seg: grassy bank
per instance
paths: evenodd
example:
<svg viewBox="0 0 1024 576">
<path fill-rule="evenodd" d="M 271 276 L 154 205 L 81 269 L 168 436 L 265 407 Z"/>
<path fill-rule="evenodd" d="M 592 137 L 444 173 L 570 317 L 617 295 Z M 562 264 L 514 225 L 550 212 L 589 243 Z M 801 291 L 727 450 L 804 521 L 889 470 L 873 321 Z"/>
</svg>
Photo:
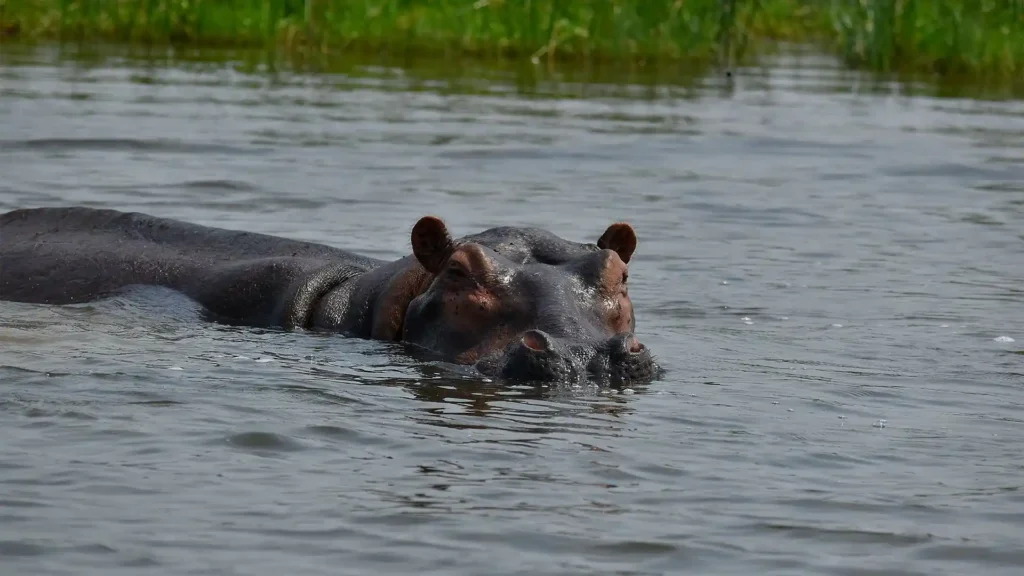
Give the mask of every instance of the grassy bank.
<svg viewBox="0 0 1024 576">
<path fill-rule="evenodd" d="M 767 40 L 815 41 L 837 50 L 851 65 L 881 70 L 909 70 L 985 76 L 1012 76 L 1024 74 L 1024 0 L 0 0 L 0 32 L 5 38 L 166 43 L 217 46 L 274 46 L 293 51 L 334 52 L 383 48 L 504 58 L 616 60 L 678 60 L 731 63 Z"/>
<path fill-rule="evenodd" d="M 954 74 L 1017 77 L 1024 73 L 1024 0 L 833 0 L 829 2 L 815 2 L 816 36 L 838 50 L 851 65 L 879 70 L 910 70 Z"/>
</svg>

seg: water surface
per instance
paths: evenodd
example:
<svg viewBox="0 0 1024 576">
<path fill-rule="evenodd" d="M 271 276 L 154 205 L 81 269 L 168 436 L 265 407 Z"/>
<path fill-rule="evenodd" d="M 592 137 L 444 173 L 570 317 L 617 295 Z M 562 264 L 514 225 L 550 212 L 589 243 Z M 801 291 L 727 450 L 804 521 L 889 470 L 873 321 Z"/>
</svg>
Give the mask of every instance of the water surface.
<svg viewBox="0 0 1024 576">
<path fill-rule="evenodd" d="M 639 335 L 668 369 L 662 380 L 632 389 L 506 387 L 411 359 L 399 346 L 332 336 L 239 328 L 200 322 L 194 305 L 173 293 L 153 289 L 83 306 L 49 307 L 0 302 L 0 570 L 5 574 L 875 574 L 1018 574 L 1024 562 L 1024 328 L 1024 101 L 951 98 L 940 90 L 868 79 L 815 56 L 783 56 L 771 65 L 656 84 L 547 74 L 526 83 L 517 71 L 474 71 L 469 77 L 370 64 L 313 73 L 259 69 L 216 60 L 175 61 L 115 56 L 98 60 L 64 59 L 53 49 L 4 49 L 0 77 L 0 209 L 71 204 L 116 208 L 325 243 L 391 260 L 409 253 L 408 230 L 422 214 L 439 214 L 459 236 L 497 225 L 539 225 L 575 241 L 594 241 L 612 221 L 629 220 L 641 237 L 630 275 Z"/>
</svg>

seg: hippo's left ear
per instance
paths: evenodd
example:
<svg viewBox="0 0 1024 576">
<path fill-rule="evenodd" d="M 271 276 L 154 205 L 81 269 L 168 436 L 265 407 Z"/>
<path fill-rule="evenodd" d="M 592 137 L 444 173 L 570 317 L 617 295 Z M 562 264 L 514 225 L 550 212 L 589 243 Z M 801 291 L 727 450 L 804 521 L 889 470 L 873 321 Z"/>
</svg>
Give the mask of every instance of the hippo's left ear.
<svg viewBox="0 0 1024 576">
<path fill-rule="evenodd" d="M 438 273 L 444 265 L 454 249 L 453 241 L 443 221 L 433 216 L 425 216 L 414 225 L 411 235 L 411 241 L 414 254 L 423 267 L 433 274 Z"/>
<path fill-rule="evenodd" d="M 619 256 L 623 262 L 628 263 L 637 246 L 637 236 L 630 224 L 623 222 L 611 224 L 608 228 L 597 242 L 597 246 L 602 249 L 609 249 L 615 251 Z"/>
</svg>

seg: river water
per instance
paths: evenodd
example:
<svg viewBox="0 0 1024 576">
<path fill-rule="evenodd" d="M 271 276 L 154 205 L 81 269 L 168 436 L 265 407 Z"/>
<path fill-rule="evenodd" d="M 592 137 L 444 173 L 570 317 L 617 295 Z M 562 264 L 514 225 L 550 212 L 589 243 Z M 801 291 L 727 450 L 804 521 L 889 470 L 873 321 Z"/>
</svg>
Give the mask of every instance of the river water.
<svg viewBox="0 0 1024 576">
<path fill-rule="evenodd" d="M 592 387 L 506 388 L 411 359 L 394 345 L 337 337 L 204 324 L 192 304 L 172 293 L 149 291 L 71 308 L 0 303 L 0 574 L 20 574 L 634 574 L 1020 574 L 1024 556 L 1024 101 L 969 98 L 924 85 L 871 80 L 812 54 L 779 56 L 767 66 L 653 83 L 555 74 L 524 78 L 522 71 L 357 64 L 313 73 L 214 58 L 158 59 L 111 53 L 99 58 L 6 47 L 0 72 L 0 209 L 69 204 L 122 209 L 326 243 L 387 259 L 409 253 L 408 229 L 422 214 L 440 214 L 457 236 L 497 225 L 539 225 L 576 241 L 594 241 L 612 221 L 629 220 L 641 239 L 629 275 L 640 336 L 667 369 L 659 381 L 619 392 Z"/>
</svg>

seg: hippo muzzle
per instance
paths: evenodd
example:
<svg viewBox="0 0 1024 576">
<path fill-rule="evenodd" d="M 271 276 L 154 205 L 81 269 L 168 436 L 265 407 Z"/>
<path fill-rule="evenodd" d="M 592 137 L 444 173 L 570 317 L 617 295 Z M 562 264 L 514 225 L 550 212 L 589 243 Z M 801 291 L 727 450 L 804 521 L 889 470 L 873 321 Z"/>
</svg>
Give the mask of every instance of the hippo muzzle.
<svg viewBox="0 0 1024 576">
<path fill-rule="evenodd" d="M 541 330 L 532 329 L 525 332 L 500 353 L 481 359 L 476 366 L 482 373 L 499 378 L 518 381 L 578 383 L 590 379 L 613 385 L 626 385 L 650 382 L 661 372 L 649 349 L 631 333 L 618 334 L 605 341 L 596 343 L 582 343 L 554 337 Z"/>
</svg>

